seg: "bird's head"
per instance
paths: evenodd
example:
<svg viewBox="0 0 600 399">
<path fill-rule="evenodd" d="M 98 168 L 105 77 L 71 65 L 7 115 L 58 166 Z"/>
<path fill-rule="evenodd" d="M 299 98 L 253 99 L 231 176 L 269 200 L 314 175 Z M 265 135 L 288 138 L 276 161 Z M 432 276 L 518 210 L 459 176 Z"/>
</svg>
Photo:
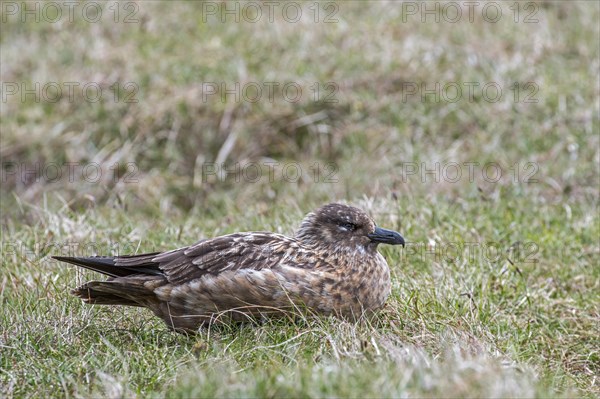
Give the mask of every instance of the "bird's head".
<svg viewBox="0 0 600 399">
<path fill-rule="evenodd" d="M 346 248 L 353 251 L 375 251 L 378 244 L 404 245 L 405 241 L 401 235 L 397 232 L 377 227 L 374 221 L 362 210 L 354 207 L 337 203 L 333 203 L 324 206 L 308 214 L 304 219 L 296 235 L 298 239 L 308 245 L 315 246 L 326 245 L 336 248 Z"/>
</svg>

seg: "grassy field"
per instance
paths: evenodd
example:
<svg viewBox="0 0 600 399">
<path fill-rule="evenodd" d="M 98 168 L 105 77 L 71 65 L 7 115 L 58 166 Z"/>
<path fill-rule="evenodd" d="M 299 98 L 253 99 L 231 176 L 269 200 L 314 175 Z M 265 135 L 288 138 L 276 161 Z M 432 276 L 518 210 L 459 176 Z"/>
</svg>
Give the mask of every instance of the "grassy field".
<svg viewBox="0 0 600 399">
<path fill-rule="evenodd" d="M 467 3 L 359 2 L 285 3 L 219 2 L 136 2 L 76 3 L 71 12 L 59 3 L 1 2 L 1 142 L 0 397 L 597 397 L 600 393 L 600 248 L 599 29 L 600 7 L 597 2 L 482 3 L 470 11 Z M 409 243 L 405 248 L 380 248 L 392 269 L 392 294 L 385 308 L 371 320 L 353 324 L 332 318 L 319 317 L 206 329 L 193 337 L 173 334 L 146 310 L 87 306 L 68 294 L 71 287 L 98 276 L 56 263 L 49 256 L 137 253 L 175 248 L 205 238 L 237 231 L 268 230 L 292 235 L 305 214 L 322 203 L 341 200 L 365 208 L 381 226 L 400 231 Z"/>
</svg>

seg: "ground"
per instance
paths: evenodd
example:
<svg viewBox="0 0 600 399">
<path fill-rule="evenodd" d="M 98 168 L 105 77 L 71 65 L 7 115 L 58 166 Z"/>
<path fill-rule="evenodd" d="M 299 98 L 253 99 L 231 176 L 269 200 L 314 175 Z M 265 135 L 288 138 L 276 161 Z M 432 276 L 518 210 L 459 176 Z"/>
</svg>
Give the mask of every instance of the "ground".
<svg viewBox="0 0 600 399">
<path fill-rule="evenodd" d="M 72 11 L 59 3 L 2 2 L 1 47 L 2 266 L 0 272 L 0 395 L 7 397 L 250 397 L 407 397 L 595 397 L 600 394 L 599 201 L 599 4 L 594 2 L 492 2 L 474 6 L 461 2 L 349 2 L 295 3 L 296 5 L 237 2 L 111 2 L 73 5 Z M 137 253 L 170 249 L 229 232 L 264 230 L 293 234 L 305 213 L 329 201 L 345 201 L 367 210 L 381 226 L 401 232 L 408 242 L 407 248 L 380 247 L 392 270 L 392 294 L 385 308 L 371 320 L 354 324 L 323 316 L 207 329 L 192 337 L 174 334 L 144 309 L 86 306 L 68 293 L 75 285 L 100 276 L 51 261 L 50 255 Z"/>
</svg>

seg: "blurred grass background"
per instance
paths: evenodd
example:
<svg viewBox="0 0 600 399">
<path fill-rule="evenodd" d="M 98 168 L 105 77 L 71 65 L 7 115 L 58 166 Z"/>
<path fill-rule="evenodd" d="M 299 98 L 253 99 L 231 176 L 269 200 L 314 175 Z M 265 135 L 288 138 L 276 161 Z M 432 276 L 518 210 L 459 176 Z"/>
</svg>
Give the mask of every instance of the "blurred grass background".
<svg viewBox="0 0 600 399">
<path fill-rule="evenodd" d="M 73 22 L 47 8 L 46 19 L 23 18 L 21 7 L 42 11 L 49 3 L 2 2 L 1 53 L 2 109 L 0 115 L 2 174 L 0 205 L 2 229 L 2 393 L 8 396 L 65 395 L 248 396 L 565 396 L 598 394 L 600 361 L 597 337 L 600 280 L 598 270 L 599 111 L 599 4 L 591 1 L 497 3 L 503 15 L 495 24 L 482 17 L 483 2 L 470 22 L 465 4 L 459 22 L 447 22 L 440 2 L 438 14 L 421 17 L 425 2 L 299 2 L 303 17 L 294 23 L 283 16 L 283 5 L 275 6 L 271 22 L 264 4 L 258 22 L 249 2 L 103 2 L 97 23 L 82 18 L 82 3 L 75 7 Z M 250 330 L 206 332 L 198 341 L 163 334 L 164 328 L 137 310 L 87 308 L 67 295 L 76 274 L 49 261 L 47 255 L 65 251 L 70 244 L 91 243 L 95 253 L 164 250 L 205 237 L 241 230 L 269 230 L 292 234 L 304 212 L 334 199 L 350 201 L 372 212 L 379 224 L 400 230 L 409 241 L 430 248 L 451 243 L 499 243 L 503 255 L 497 263 L 480 256 L 468 262 L 383 249 L 395 278 L 393 297 L 380 321 L 368 326 L 345 326 L 329 320 L 301 326 L 269 325 Z M 265 86 L 266 81 L 279 83 L 270 102 L 265 91 L 259 102 L 220 93 L 207 95 L 209 85 Z M 222 179 L 206 171 L 215 164 L 254 173 L 247 165 L 263 165 L 257 182 L 242 173 Z M 424 170 L 459 163 L 463 175 L 454 182 L 451 168 L 437 181 Z M 453 92 L 422 95 L 437 84 L 457 83 L 464 91 L 455 102 Z M 510 255 L 522 243 L 535 243 L 535 263 Z M 103 90 L 98 102 L 82 97 L 81 88 L 90 83 Z M 502 89 L 502 98 L 491 102 L 480 89 L 491 82 Z M 481 173 L 490 162 L 501 166 L 502 178 L 493 182 Z M 286 83 L 302 88 L 298 101 L 286 100 L 281 90 Z M 290 165 L 302 172 L 298 179 L 285 178 L 284 169 Z M 227 16 L 221 21 L 221 10 L 237 6 L 241 12 Z M 53 88 L 63 89 L 63 96 L 54 102 Z M 479 84 L 469 99 L 466 84 Z M 66 94 L 67 84 L 76 84 L 72 98 Z M 470 180 L 467 163 L 478 163 Z M 145 349 L 134 360 L 123 354 Z M 58 179 L 51 164 L 63 168 Z M 71 180 L 66 164 L 74 165 Z"/>
</svg>

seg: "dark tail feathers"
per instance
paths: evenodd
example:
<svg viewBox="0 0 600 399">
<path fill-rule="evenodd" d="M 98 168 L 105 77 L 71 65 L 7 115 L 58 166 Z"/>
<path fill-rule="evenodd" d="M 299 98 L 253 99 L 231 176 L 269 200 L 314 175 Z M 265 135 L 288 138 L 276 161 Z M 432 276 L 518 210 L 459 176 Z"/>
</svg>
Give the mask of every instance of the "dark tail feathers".
<svg viewBox="0 0 600 399">
<path fill-rule="evenodd" d="M 158 254 L 156 253 L 129 256 L 111 257 L 73 257 L 53 256 L 56 260 L 72 264 L 110 276 L 107 281 L 91 281 L 73 290 L 71 293 L 83 299 L 86 303 L 95 304 L 141 306 L 148 306 L 156 301 L 153 288 L 164 283 L 165 278 L 157 263 L 151 260 Z"/>
<path fill-rule="evenodd" d="M 133 282 L 113 280 L 111 281 L 93 281 L 85 284 L 71 291 L 72 294 L 79 297 L 85 302 L 89 304 L 114 305 L 142 306 L 147 306 L 148 300 L 154 298 L 151 291 L 147 290 L 141 283 Z"/>
<path fill-rule="evenodd" d="M 135 274 L 162 275 L 162 271 L 158 268 L 158 263 L 152 262 L 152 259 L 159 253 L 151 253 L 147 254 L 115 257 L 96 256 L 94 257 L 73 257 L 53 256 L 52 258 L 60 261 L 72 264 L 91 270 L 113 277 L 125 277 Z"/>
</svg>

